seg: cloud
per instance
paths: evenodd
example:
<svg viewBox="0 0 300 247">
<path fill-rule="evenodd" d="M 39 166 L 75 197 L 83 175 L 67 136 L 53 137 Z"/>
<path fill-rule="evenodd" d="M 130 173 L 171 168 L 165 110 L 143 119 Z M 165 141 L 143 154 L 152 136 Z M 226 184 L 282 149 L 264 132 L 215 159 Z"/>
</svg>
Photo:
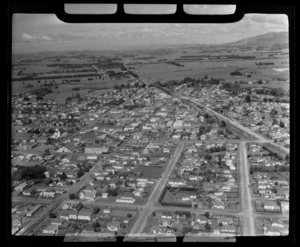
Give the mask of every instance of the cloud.
<svg viewBox="0 0 300 247">
<path fill-rule="evenodd" d="M 40 36 L 36 36 L 26 33 L 22 33 L 21 37 L 19 38 L 13 38 L 13 41 L 16 42 L 35 42 L 35 43 L 39 42 L 43 42 L 52 41 L 52 38 L 46 35 Z"/>
<path fill-rule="evenodd" d="M 27 43 L 31 42 L 32 43 L 53 42 L 65 42 L 70 41 L 86 39 L 85 38 L 84 36 L 79 36 L 67 34 L 52 34 L 35 36 L 27 33 L 23 33 L 20 37 L 13 37 L 13 42 L 16 43 L 23 43 L 23 42 Z"/>
<path fill-rule="evenodd" d="M 282 14 L 262 14 L 251 14 L 253 15 L 249 15 L 249 17 L 248 17 L 250 21 L 261 24 L 265 24 L 267 23 L 275 25 L 285 25 L 288 23 L 288 19 L 286 15 Z"/>
<path fill-rule="evenodd" d="M 84 38 L 86 37 L 82 36 L 67 34 L 49 34 L 48 36 L 52 41 L 57 42 L 65 42 L 70 41 L 79 40 L 86 39 Z"/>
<path fill-rule="evenodd" d="M 21 36 L 21 40 L 28 41 L 30 41 L 36 39 L 36 37 L 26 33 L 23 33 Z"/>
<path fill-rule="evenodd" d="M 42 40 L 51 41 L 52 39 L 48 36 L 42 36 L 41 38 Z"/>
</svg>

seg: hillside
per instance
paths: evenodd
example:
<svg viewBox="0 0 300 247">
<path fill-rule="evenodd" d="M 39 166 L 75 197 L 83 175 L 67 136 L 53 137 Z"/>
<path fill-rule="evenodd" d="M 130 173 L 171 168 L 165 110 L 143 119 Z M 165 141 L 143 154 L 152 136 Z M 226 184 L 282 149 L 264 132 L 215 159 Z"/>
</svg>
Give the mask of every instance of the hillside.
<svg viewBox="0 0 300 247">
<path fill-rule="evenodd" d="M 272 32 L 268 33 L 243 39 L 233 42 L 228 43 L 225 45 L 260 45 L 267 44 L 271 45 L 278 44 L 287 44 L 288 42 L 288 32 Z"/>
</svg>

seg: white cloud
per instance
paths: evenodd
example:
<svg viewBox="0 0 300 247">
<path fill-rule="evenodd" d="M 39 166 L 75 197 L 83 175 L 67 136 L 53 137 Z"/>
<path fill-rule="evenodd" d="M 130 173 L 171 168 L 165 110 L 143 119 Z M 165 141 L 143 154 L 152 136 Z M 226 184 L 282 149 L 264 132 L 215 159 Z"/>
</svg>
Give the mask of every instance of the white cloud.
<svg viewBox="0 0 300 247">
<path fill-rule="evenodd" d="M 51 41 L 52 39 L 48 36 L 42 36 L 41 38 L 42 40 Z"/>
<path fill-rule="evenodd" d="M 37 38 L 34 36 L 29 35 L 31 34 L 24 33 L 21 35 L 21 39 L 26 41 L 29 40 L 33 40 Z"/>
</svg>

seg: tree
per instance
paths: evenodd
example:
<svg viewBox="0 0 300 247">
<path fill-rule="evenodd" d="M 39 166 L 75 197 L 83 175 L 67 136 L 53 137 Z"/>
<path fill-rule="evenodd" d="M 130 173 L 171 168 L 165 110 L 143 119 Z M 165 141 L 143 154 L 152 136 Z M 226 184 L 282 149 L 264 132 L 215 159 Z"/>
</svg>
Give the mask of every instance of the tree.
<svg viewBox="0 0 300 247">
<path fill-rule="evenodd" d="M 207 223 L 205 224 L 205 228 L 208 232 L 209 231 L 211 230 L 211 226 Z"/>
<path fill-rule="evenodd" d="M 279 126 L 282 128 L 286 127 L 285 126 L 283 122 L 281 120 Z"/>
<path fill-rule="evenodd" d="M 37 165 L 36 166 L 30 167 L 23 167 L 17 171 L 17 172 L 21 174 L 21 179 L 28 179 L 26 180 L 33 179 L 44 179 L 46 177 L 44 173 L 46 171 L 46 167 Z"/>
<path fill-rule="evenodd" d="M 208 218 L 210 217 L 210 213 L 209 212 L 205 212 L 204 215 L 207 219 Z"/>
<path fill-rule="evenodd" d="M 121 90 L 123 88 L 119 85 L 117 84 L 112 87 L 116 90 Z"/>
<path fill-rule="evenodd" d="M 132 218 L 133 217 L 131 213 L 128 213 L 127 216 L 127 218 Z"/>
<path fill-rule="evenodd" d="M 206 160 L 211 160 L 212 158 L 213 157 L 209 154 L 205 155 L 205 157 Z"/>
<path fill-rule="evenodd" d="M 285 158 L 286 163 L 289 164 L 290 162 L 290 155 L 288 153 Z"/>
<path fill-rule="evenodd" d="M 88 172 L 89 171 L 89 167 L 87 166 L 86 166 L 83 168 L 84 172 Z"/>
<path fill-rule="evenodd" d="M 98 222 L 94 222 L 92 225 L 93 228 L 97 228 L 100 227 L 100 223 Z"/>
<path fill-rule="evenodd" d="M 222 128 L 225 128 L 226 126 L 226 122 L 223 120 L 221 121 L 219 126 Z"/>
<path fill-rule="evenodd" d="M 218 163 L 220 167 L 222 164 L 222 158 L 220 154 L 218 157 Z"/>
<path fill-rule="evenodd" d="M 47 186 L 51 183 L 54 181 L 50 178 L 45 178 L 43 182 L 46 186 Z"/>
<path fill-rule="evenodd" d="M 73 222 L 72 227 L 75 231 L 76 230 L 80 228 L 79 227 L 78 224 L 74 223 Z"/>
<path fill-rule="evenodd" d="M 67 174 L 66 176 L 65 172 L 61 172 L 63 173 L 60 175 L 60 177 L 62 180 L 66 180 L 67 178 Z"/>
<path fill-rule="evenodd" d="M 77 178 L 79 178 L 83 176 L 84 175 L 84 171 L 81 169 L 79 169 L 77 173 Z"/>
<path fill-rule="evenodd" d="M 247 103 L 251 103 L 251 96 L 250 95 L 246 95 L 245 98 L 245 102 Z"/>
<path fill-rule="evenodd" d="M 56 218 L 56 215 L 52 212 L 50 212 L 49 215 L 50 218 Z"/>
<path fill-rule="evenodd" d="M 67 180 L 66 185 L 68 185 L 72 186 L 74 184 L 73 181 L 68 181 Z"/>
<path fill-rule="evenodd" d="M 76 197 L 74 193 L 70 193 L 72 194 L 69 194 L 69 199 L 73 200 L 77 198 Z"/>
<path fill-rule="evenodd" d="M 96 206 L 93 210 L 93 213 L 96 214 L 101 210 L 97 207 Z"/>
</svg>

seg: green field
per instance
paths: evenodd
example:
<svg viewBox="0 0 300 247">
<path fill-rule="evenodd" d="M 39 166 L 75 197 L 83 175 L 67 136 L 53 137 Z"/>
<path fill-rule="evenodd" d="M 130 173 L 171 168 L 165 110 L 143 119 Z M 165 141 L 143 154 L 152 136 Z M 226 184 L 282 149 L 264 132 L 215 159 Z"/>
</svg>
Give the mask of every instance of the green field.
<svg viewBox="0 0 300 247">
<path fill-rule="evenodd" d="M 147 166 L 139 166 L 138 170 L 139 169 L 143 174 L 143 177 L 151 179 L 158 179 L 162 173 L 163 167 Z"/>
</svg>

